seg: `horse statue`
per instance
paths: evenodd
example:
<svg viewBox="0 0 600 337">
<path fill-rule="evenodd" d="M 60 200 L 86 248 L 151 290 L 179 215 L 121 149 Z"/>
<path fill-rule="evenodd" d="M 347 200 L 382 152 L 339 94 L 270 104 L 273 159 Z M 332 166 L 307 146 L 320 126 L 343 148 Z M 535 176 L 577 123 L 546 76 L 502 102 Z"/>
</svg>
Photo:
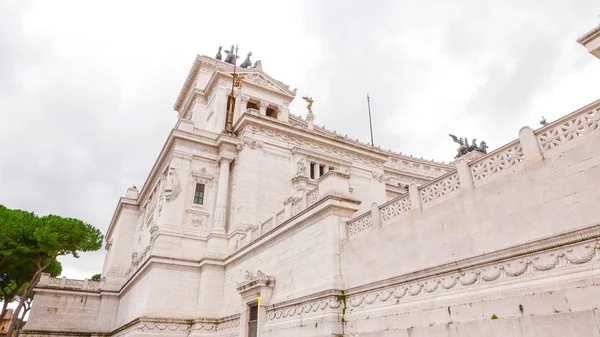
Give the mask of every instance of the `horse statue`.
<svg viewBox="0 0 600 337">
<path fill-rule="evenodd" d="M 221 52 L 222 50 L 222 46 L 219 46 L 218 52 L 215 57 L 218 60 L 222 60 L 222 56 Z"/>
<path fill-rule="evenodd" d="M 487 150 L 488 146 L 486 145 L 485 141 L 482 141 L 479 146 L 479 147 L 476 148 L 476 151 L 480 152 L 484 154 L 487 154 Z"/>
<path fill-rule="evenodd" d="M 262 69 L 262 64 L 260 60 L 256 60 L 258 61 L 255 61 L 252 67 L 253 68 L 257 68 Z"/>
<path fill-rule="evenodd" d="M 227 63 L 234 64 L 236 60 L 238 57 L 234 52 L 234 46 L 232 45 L 230 51 L 226 50 L 224 51 L 227 55 L 226 59 L 225 57 L 225 62 Z"/>
<path fill-rule="evenodd" d="M 250 68 L 250 67 L 252 64 L 250 57 L 252 56 L 252 52 L 249 52 L 246 59 L 244 61 L 240 66 L 240 68 Z"/>
<path fill-rule="evenodd" d="M 468 148 L 468 152 L 471 152 L 477 149 L 478 147 L 477 142 L 476 144 L 477 139 L 473 139 L 472 142 L 472 143 Z"/>
</svg>

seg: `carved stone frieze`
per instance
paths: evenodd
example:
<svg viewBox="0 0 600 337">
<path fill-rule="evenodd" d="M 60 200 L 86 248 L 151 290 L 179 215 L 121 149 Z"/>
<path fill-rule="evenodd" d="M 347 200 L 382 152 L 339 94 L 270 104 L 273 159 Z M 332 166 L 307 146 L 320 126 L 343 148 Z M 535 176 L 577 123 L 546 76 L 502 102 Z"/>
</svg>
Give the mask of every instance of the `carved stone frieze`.
<svg viewBox="0 0 600 337">
<path fill-rule="evenodd" d="M 304 145 L 319 150 L 324 151 L 326 155 L 336 155 L 350 161 L 355 160 L 359 160 L 365 163 L 374 165 L 382 168 L 385 160 L 378 160 L 362 155 L 355 153 L 314 141 L 308 138 L 274 130 L 254 125 L 250 126 L 250 130 L 256 132 L 264 134 L 270 137 L 293 143 L 299 145 Z"/>
<path fill-rule="evenodd" d="M 253 150 L 257 149 L 261 149 L 263 148 L 263 144 L 262 142 L 250 139 L 245 139 L 236 145 L 238 151 L 241 151 L 246 148 L 249 148 Z"/>
<path fill-rule="evenodd" d="M 597 253 L 600 247 L 595 239 L 582 243 L 550 250 L 532 255 L 507 260 L 488 265 L 484 265 L 450 272 L 425 279 L 420 279 L 403 283 L 390 285 L 386 288 L 354 294 L 347 297 L 349 308 L 366 308 L 374 305 L 397 304 L 401 299 L 436 293 L 441 293 L 452 290 L 482 284 L 488 284 L 508 279 L 514 279 L 526 275 L 541 274 L 547 271 L 563 268 L 571 268 L 591 262 L 600 260 Z"/>
</svg>

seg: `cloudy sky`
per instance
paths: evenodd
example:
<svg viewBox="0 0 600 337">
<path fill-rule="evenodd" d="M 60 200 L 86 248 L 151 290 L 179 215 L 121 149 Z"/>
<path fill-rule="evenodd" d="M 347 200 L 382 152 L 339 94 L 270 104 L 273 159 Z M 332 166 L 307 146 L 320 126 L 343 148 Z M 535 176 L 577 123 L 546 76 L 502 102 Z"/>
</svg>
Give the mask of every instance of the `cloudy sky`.
<svg viewBox="0 0 600 337">
<path fill-rule="evenodd" d="M 369 136 L 365 94 L 371 95 L 376 145 L 420 157 L 449 161 L 456 150 L 448 133 L 485 140 L 492 149 L 516 138 L 521 125 L 536 127 L 542 115 L 551 121 L 600 98 L 600 62 L 574 41 L 599 23 L 600 4 L 597 0 L 413 1 L 162 1 L 40 1 L 0 0 L 0 203 L 10 207 L 80 218 L 105 231 L 117 202 L 129 185 L 141 186 L 177 118 L 172 106 L 196 54 L 214 55 L 219 45 L 239 44 L 241 55 L 251 50 L 268 74 L 315 98 L 316 123 L 368 142 Z M 78 278 L 88 277 L 101 271 L 103 252 L 85 254 L 79 260 L 63 259 L 64 276 Z M 291 112 L 304 115 L 304 103 L 296 100 Z"/>
</svg>

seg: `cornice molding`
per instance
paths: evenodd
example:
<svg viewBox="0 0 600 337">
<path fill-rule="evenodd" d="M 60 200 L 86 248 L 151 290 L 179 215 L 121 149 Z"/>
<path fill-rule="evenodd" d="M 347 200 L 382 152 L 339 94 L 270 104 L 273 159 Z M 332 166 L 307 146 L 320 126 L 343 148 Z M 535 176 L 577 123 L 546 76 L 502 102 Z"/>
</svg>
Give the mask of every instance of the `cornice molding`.
<svg viewBox="0 0 600 337">
<path fill-rule="evenodd" d="M 352 162 L 350 161 L 345 160 L 333 157 L 321 152 L 311 150 L 298 147 L 293 147 L 290 151 L 294 154 L 301 154 L 306 155 L 310 157 L 316 158 L 346 166 L 352 166 Z"/>
<path fill-rule="evenodd" d="M 578 40 L 577 38 L 577 42 L 583 45 L 584 45 L 594 38 L 599 37 L 600 37 L 600 23 L 599 25 L 579 38 Z"/>
<path fill-rule="evenodd" d="M 286 123 L 268 118 L 245 113 L 243 113 L 233 129 L 239 134 L 243 134 L 247 132 L 262 134 L 271 138 L 279 139 L 297 145 L 305 145 L 313 149 L 317 149 L 328 156 L 334 155 L 341 156 L 340 160 L 345 160 L 344 157 L 354 160 L 359 160 L 367 164 L 383 167 L 388 158 L 386 155 L 371 152 L 331 138 L 323 136 L 317 133 L 306 130 L 301 130 Z"/>
</svg>

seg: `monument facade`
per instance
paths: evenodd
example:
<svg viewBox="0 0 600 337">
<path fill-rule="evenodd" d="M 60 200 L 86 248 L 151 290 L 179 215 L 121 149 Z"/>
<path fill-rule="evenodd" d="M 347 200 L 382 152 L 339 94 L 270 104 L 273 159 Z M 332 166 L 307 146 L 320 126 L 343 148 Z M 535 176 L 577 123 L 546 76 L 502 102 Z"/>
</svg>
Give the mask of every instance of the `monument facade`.
<svg viewBox="0 0 600 337">
<path fill-rule="evenodd" d="M 600 100 L 536 130 L 523 126 L 514 141 L 492 151 L 467 151 L 451 164 L 438 163 L 372 147 L 314 124 L 313 99 L 305 96 L 309 111 L 306 120 L 288 111 L 296 91 L 265 73 L 259 60 L 252 65 L 249 53 L 243 67 L 234 71 L 233 49 L 225 51 L 230 62 L 222 62 L 221 47 L 216 58 L 198 55 L 174 105 L 179 117 L 142 189 L 130 188 L 118 203 L 106 236 L 106 254 L 101 281 L 42 277 L 24 335 L 31 336 L 526 336 L 600 336 L 600 119 Z M 223 132 L 230 117 L 231 132 Z"/>
</svg>

